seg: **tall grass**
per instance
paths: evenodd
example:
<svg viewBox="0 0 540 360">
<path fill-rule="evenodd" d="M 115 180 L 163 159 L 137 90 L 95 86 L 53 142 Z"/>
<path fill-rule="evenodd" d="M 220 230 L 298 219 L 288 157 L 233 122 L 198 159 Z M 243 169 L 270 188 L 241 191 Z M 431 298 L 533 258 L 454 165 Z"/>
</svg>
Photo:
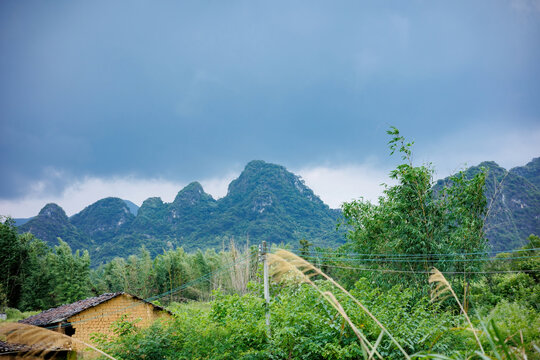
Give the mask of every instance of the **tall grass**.
<svg viewBox="0 0 540 360">
<path fill-rule="evenodd" d="M 449 292 L 453 297 L 456 301 L 465 317 L 480 349 L 482 354 L 485 355 L 485 352 L 477 334 L 477 331 L 474 327 L 468 315 L 463 306 L 459 300 L 451 285 L 446 279 L 442 273 L 438 269 L 434 268 L 431 270 L 431 274 L 428 280 L 430 284 L 435 283 L 436 285 L 431 294 L 432 296 L 432 301 L 433 301 L 439 298 L 444 294 Z"/>
<path fill-rule="evenodd" d="M 382 355 L 376 350 L 384 334 L 390 338 L 392 342 L 401 352 L 406 359 L 410 359 L 410 357 L 400 344 L 376 317 L 360 302 L 338 283 L 332 278 L 310 263 L 294 254 L 285 250 L 277 250 L 274 254 L 269 254 L 270 272 L 272 276 L 277 282 L 285 279 L 309 284 L 328 302 L 333 306 L 349 325 L 358 338 L 363 349 L 365 351 L 368 359 L 372 359 L 374 355 L 382 359 Z M 359 306 L 377 325 L 381 329 L 381 333 L 375 344 L 371 344 L 362 332 L 351 320 L 332 292 L 324 292 L 310 279 L 318 275 L 322 276 Z"/>
<path fill-rule="evenodd" d="M 237 293 L 241 295 L 245 294 L 247 291 L 247 285 L 251 278 L 251 258 L 246 261 L 238 261 L 238 259 L 243 258 L 250 255 L 249 239 L 246 243 L 243 250 L 236 247 L 235 243 L 233 238 L 231 238 L 230 245 L 230 250 L 231 262 L 235 263 L 230 272 L 229 272 L 232 289 Z"/>
<path fill-rule="evenodd" d="M 484 360 L 490 360 L 494 359 L 501 360 L 528 360 L 525 347 L 522 330 L 519 331 L 520 339 L 520 343 L 513 342 L 513 336 L 505 338 L 500 331 L 493 318 L 487 324 L 480 322 L 481 331 L 475 328 L 462 304 L 459 300 L 450 283 L 438 269 L 433 268 L 428 282 L 436 285 L 432 291 L 432 301 L 439 299 L 445 294 L 454 298 L 467 321 L 470 329 L 474 336 L 480 350 L 473 353 L 467 359 L 477 357 Z M 486 353 L 478 336 L 479 331 L 483 334 L 490 348 L 490 354 Z M 451 359 L 441 355 L 420 355 L 416 357 L 440 359 Z M 536 354 L 540 359 L 540 348 L 533 344 Z"/>
</svg>

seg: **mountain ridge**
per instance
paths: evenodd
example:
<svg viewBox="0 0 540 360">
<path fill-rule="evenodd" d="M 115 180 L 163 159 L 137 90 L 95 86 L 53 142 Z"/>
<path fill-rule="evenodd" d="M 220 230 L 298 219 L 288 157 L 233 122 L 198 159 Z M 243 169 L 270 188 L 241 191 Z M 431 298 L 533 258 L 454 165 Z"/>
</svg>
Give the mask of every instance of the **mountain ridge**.
<svg viewBox="0 0 540 360">
<path fill-rule="evenodd" d="M 283 166 L 267 163 L 259 159 L 248 163 L 238 178 L 229 183 L 227 195 L 217 200 L 205 191 L 199 182 L 192 182 L 179 191 L 172 203 L 165 203 L 160 197 L 147 198 L 137 210 L 137 215 L 133 215 L 127 203 L 119 198 L 104 198 L 88 206 L 67 220 L 63 227 L 70 226 L 77 232 L 72 234 L 63 232 L 61 238 L 76 249 L 85 248 L 89 250 L 93 260 L 100 262 L 109 260 L 115 256 L 125 256 L 136 252 L 143 245 L 154 255 L 168 248 L 183 246 L 187 251 L 212 247 L 219 248 L 233 238 L 238 242 L 259 242 L 264 239 L 271 243 L 296 243 L 304 237 L 321 246 L 334 246 L 344 242 L 344 231 L 336 232 L 335 225 L 341 212 L 331 209 L 303 183 L 300 177 L 290 172 Z M 28 231 L 40 233 L 36 222 L 32 219 L 18 228 L 20 232 Z M 54 246 L 56 237 L 47 236 L 45 241 Z"/>
<path fill-rule="evenodd" d="M 29 231 L 54 246 L 59 236 L 75 249 L 89 249 L 94 262 L 108 261 L 115 256 L 126 256 L 136 252 L 143 245 L 154 255 L 166 249 L 182 246 L 188 251 L 212 247 L 220 248 L 232 238 L 239 242 L 258 242 L 265 240 L 271 243 L 298 243 L 299 239 L 307 238 L 317 246 L 335 246 L 344 243 L 344 229 L 337 233 L 335 226 L 341 214 L 340 209 L 330 209 L 303 181 L 300 177 L 290 172 L 283 166 L 255 160 L 248 163 L 240 175 L 229 184 L 226 196 L 216 200 L 204 190 L 200 183 L 192 182 L 179 191 L 172 202 L 167 203 L 158 197 L 147 198 L 134 213 L 131 202 L 117 198 L 100 199 L 69 218 L 57 204 L 47 204 L 38 215 L 19 227 L 19 232 Z M 540 192 L 538 183 L 540 171 L 540 158 L 535 158 L 525 165 L 506 170 L 493 161 L 486 161 L 465 170 L 465 175 L 469 177 L 484 169 L 488 171 L 485 190 L 489 208 L 489 215 L 486 222 L 486 234 L 494 250 L 506 250 L 521 246 L 531 233 L 540 234 Z M 436 181 L 434 188 L 444 185 L 447 178 Z"/>
</svg>

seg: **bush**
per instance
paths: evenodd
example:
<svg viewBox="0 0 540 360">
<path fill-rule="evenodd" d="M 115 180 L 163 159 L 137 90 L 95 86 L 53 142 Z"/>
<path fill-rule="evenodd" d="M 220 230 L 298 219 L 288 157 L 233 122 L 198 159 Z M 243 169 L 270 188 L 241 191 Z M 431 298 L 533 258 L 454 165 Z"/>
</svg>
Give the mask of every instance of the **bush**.
<svg viewBox="0 0 540 360">
<path fill-rule="evenodd" d="M 23 319 L 23 315 L 21 311 L 15 308 L 7 308 L 6 311 L 7 320 L 10 321 L 17 321 Z"/>
<path fill-rule="evenodd" d="M 462 317 L 445 310 L 440 304 L 431 302 L 429 297 L 422 297 L 418 299 L 418 295 L 411 289 L 400 286 L 394 286 L 388 291 L 380 289 L 366 279 L 360 279 L 351 291 L 354 296 L 369 309 L 378 320 L 386 327 L 409 354 L 421 352 L 434 352 L 449 355 L 456 349 L 467 347 L 471 337 L 465 332 L 456 330 L 463 321 Z M 390 342 L 385 335 L 385 341 L 380 344 L 379 349 L 384 358 L 401 359 L 401 353 Z M 356 312 L 360 318 L 361 323 L 366 324 L 366 330 L 375 340 L 380 332 L 379 328 L 364 314 L 357 309 Z"/>
<path fill-rule="evenodd" d="M 518 303 L 514 303 L 503 300 L 494 307 L 482 320 L 483 323 L 494 323 L 496 326 L 502 338 L 509 346 L 516 348 L 524 348 L 527 354 L 529 359 L 540 359 L 540 354 L 534 350 L 533 345 L 540 346 L 540 314 L 534 310 L 526 307 Z M 486 340 L 486 346 L 488 345 Z"/>
<path fill-rule="evenodd" d="M 500 274 L 492 276 L 490 279 L 484 277 L 472 283 L 470 291 L 471 295 L 471 301 L 477 308 L 492 308 L 502 301 L 513 302 L 519 303 L 526 307 L 532 307 L 539 311 L 540 309 L 540 283 L 536 282 L 534 278 L 529 274 L 525 273 L 510 273 L 508 274 Z"/>
</svg>

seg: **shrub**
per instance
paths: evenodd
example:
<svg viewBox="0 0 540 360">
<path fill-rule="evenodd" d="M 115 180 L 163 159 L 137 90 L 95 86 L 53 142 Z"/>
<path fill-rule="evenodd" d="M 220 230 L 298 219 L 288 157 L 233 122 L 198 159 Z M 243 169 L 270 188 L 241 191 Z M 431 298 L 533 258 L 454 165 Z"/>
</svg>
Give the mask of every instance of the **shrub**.
<svg viewBox="0 0 540 360">
<path fill-rule="evenodd" d="M 488 315 L 483 318 L 482 322 L 487 323 L 492 323 L 496 324 L 497 329 L 505 343 L 515 348 L 524 348 L 530 360 L 540 358 L 540 354 L 534 350 L 534 345 L 540 346 L 540 314 L 534 310 L 517 303 L 504 300 L 499 303 L 490 311 Z"/>
</svg>

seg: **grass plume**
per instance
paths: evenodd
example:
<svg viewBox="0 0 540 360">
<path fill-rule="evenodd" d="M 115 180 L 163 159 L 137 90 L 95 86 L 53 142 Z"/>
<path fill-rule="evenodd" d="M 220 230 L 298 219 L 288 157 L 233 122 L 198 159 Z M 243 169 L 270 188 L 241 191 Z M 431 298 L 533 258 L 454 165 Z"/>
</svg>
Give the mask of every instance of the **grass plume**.
<svg viewBox="0 0 540 360">
<path fill-rule="evenodd" d="M 288 251 L 280 249 L 273 254 L 269 254 L 270 271 L 273 277 L 276 281 L 280 281 L 286 278 L 293 281 L 303 283 L 308 283 L 318 291 L 324 299 L 332 305 L 349 324 L 359 339 L 364 349 L 364 342 L 367 344 L 370 356 L 370 360 L 374 354 L 382 358 L 376 349 L 381 339 L 380 335 L 375 346 L 371 344 L 359 329 L 354 325 L 341 306 L 333 294 L 326 292 L 322 292 L 310 278 L 319 275 L 323 277 L 331 283 L 357 304 L 377 325 L 381 330 L 381 334 L 385 333 L 402 353 L 406 359 L 410 359 L 410 357 L 388 330 L 384 326 L 369 310 L 337 282 L 319 269 L 304 259 Z"/>
<path fill-rule="evenodd" d="M 429 278 L 429 283 L 435 283 L 436 285 L 432 290 L 431 295 L 432 301 L 439 299 L 444 294 L 450 293 L 451 296 L 453 296 L 459 306 L 461 311 L 464 315 L 474 336 L 483 355 L 485 355 L 485 352 L 479 339 L 477 335 L 477 331 L 474 327 L 468 315 L 463 306 L 459 300 L 453 289 L 451 285 L 444 276 L 438 269 L 434 268 L 431 270 L 431 274 Z"/>
</svg>

